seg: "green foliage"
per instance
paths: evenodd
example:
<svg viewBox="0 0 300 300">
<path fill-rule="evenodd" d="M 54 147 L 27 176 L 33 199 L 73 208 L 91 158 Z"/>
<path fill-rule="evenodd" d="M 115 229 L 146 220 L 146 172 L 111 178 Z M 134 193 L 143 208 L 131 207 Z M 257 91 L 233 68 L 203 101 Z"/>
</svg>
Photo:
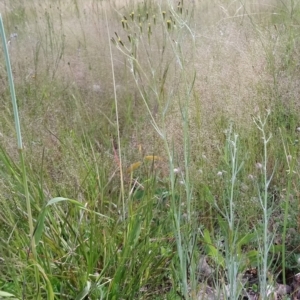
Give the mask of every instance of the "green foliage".
<svg viewBox="0 0 300 300">
<path fill-rule="evenodd" d="M 209 262 L 216 270 L 213 281 L 223 289 L 229 287 L 230 299 L 238 299 L 245 284 L 238 280 L 248 268 L 257 267 L 262 279 L 269 272 L 281 271 L 286 281 L 286 271 L 298 270 L 299 262 L 298 246 L 299 218 L 299 157 L 298 56 L 299 36 L 295 24 L 299 23 L 300 6 L 292 0 L 287 6 L 277 0 L 269 7 L 243 4 L 243 14 L 237 2 L 223 1 L 221 11 L 218 1 L 205 1 L 195 5 L 181 0 L 174 8 L 169 2 L 146 1 L 118 6 L 118 1 L 46 1 L 42 3 L 32 0 L 6 4 L 3 15 L 10 41 L 3 42 L 9 47 L 17 97 L 12 110 L 8 97 L 6 76 L 0 76 L 0 224 L 0 299 L 197 299 L 198 283 L 198 260 L 202 253 L 206 254 Z M 15 144 L 12 111 L 17 112 L 16 103 L 20 111 L 24 149 L 18 125 L 18 148 Z M 253 288 L 263 293 L 264 281 Z M 10 88 L 13 94 L 14 87 L 11 79 Z"/>
</svg>

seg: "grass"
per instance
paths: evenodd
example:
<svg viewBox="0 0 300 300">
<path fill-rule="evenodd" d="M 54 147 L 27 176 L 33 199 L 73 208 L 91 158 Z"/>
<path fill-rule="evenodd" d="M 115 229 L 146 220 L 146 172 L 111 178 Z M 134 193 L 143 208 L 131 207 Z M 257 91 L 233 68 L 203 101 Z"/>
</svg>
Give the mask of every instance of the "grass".
<svg viewBox="0 0 300 300">
<path fill-rule="evenodd" d="M 31 1 L 0 4 L 6 34 L 18 109 L 12 110 L 4 56 L 1 61 L 0 106 L 0 225 L 0 299 L 202 299 L 204 285 L 211 286 L 219 298 L 239 299 L 247 286 L 240 278 L 249 269 L 256 268 L 259 274 L 259 282 L 256 288 L 262 299 L 271 298 L 269 285 L 278 282 L 290 282 L 290 274 L 297 273 L 299 219 L 299 139 L 298 28 L 300 11 L 298 2 L 266 1 L 204 1 L 200 3 L 163 1 L 55 1 Z M 19 113 L 24 147 L 15 137 L 13 111 Z M 199 263 L 205 256 L 213 271 L 209 277 L 203 277 Z"/>
</svg>

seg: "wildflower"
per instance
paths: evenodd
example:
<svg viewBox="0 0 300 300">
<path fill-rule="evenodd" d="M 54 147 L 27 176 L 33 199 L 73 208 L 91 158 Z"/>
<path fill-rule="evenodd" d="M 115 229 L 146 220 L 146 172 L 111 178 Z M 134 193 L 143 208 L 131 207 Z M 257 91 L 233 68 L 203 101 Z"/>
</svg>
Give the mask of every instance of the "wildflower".
<svg viewBox="0 0 300 300">
<path fill-rule="evenodd" d="M 174 168 L 174 170 L 173 170 L 175 174 L 179 174 L 181 171 L 181 169 L 179 168 Z"/>
<path fill-rule="evenodd" d="M 217 174 L 217 176 L 221 177 L 223 174 L 222 170 L 221 172 L 220 170 Z"/>
<path fill-rule="evenodd" d="M 254 180 L 254 176 L 251 174 L 249 174 L 248 177 L 249 180 Z"/>
<path fill-rule="evenodd" d="M 258 161 L 255 165 L 256 168 L 258 169 L 262 169 L 263 167 L 264 166 L 260 163 Z"/>
</svg>

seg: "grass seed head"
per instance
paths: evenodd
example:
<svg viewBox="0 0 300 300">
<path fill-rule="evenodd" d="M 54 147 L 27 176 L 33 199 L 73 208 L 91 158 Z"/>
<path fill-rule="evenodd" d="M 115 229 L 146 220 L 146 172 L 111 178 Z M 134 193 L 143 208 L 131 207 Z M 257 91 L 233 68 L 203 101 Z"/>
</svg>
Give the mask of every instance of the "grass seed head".
<svg viewBox="0 0 300 300">
<path fill-rule="evenodd" d="M 167 20 L 167 27 L 170 31 L 171 27 L 171 23 L 172 25 L 171 20 Z"/>
<path fill-rule="evenodd" d="M 148 155 L 144 157 L 144 160 L 149 161 L 161 161 L 163 160 L 162 157 L 153 155 Z"/>
<path fill-rule="evenodd" d="M 141 166 L 142 162 L 141 161 L 137 161 L 139 162 L 136 162 L 130 165 L 131 166 L 127 168 L 127 173 L 132 173 Z"/>
<path fill-rule="evenodd" d="M 134 20 L 134 11 L 132 11 L 130 15 L 130 16 L 133 22 Z"/>
</svg>

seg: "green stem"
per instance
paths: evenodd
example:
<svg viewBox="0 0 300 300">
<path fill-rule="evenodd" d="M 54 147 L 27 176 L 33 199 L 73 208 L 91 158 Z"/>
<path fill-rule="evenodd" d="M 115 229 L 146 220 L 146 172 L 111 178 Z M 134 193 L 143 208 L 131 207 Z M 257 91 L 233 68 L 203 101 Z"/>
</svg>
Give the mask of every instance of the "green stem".
<svg viewBox="0 0 300 300">
<path fill-rule="evenodd" d="M 294 169 L 294 161 L 295 161 L 292 157 L 292 161 L 290 165 L 289 158 L 285 144 L 283 140 L 283 137 L 281 135 L 283 144 L 286 160 L 287 158 L 288 170 L 289 170 L 287 187 L 284 211 L 283 234 L 282 232 L 282 272 L 283 284 L 286 284 L 286 247 L 285 249 L 286 235 L 287 225 L 289 208 L 292 178 Z"/>
<path fill-rule="evenodd" d="M 34 260 L 36 260 L 37 256 L 36 249 L 35 240 L 33 236 L 34 230 L 32 214 L 30 199 L 29 194 L 27 177 L 26 172 L 25 161 L 23 152 L 23 148 L 21 130 L 17 103 L 11 66 L 7 44 L 2 17 L 0 13 L 0 32 L 1 38 L 3 45 L 4 55 L 5 59 L 8 78 L 13 109 L 14 116 L 15 126 L 17 137 L 17 142 L 19 155 L 21 164 L 23 184 L 24 191 L 26 202 L 27 211 L 30 236 L 31 242 L 30 242 Z M 39 275 L 36 265 L 35 268 L 35 273 L 36 289 L 38 289 L 39 283 Z M 37 299 L 39 299 L 39 293 L 37 293 Z"/>
</svg>

